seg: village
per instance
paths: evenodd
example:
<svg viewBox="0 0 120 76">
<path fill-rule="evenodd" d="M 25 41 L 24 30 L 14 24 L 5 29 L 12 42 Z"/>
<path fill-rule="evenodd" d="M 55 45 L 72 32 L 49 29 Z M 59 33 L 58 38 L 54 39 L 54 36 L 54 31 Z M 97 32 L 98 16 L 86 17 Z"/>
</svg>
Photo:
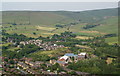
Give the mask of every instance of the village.
<svg viewBox="0 0 120 76">
<path fill-rule="evenodd" d="M 67 73 L 75 70 L 71 70 L 66 67 L 70 64 L 68 63 L 72 63 L 75 62 L 75 63 L 80 60 L 88 59 L 89 57 L 87 53 L 86 52 L 82 52 L 77 54 L 71 53 L 66 53 L 62 56 L 58 56 L 56 59 L 55 61 L 55 59 L 51 59 L 48 61 L 36 61 L 31 58 L 24 57 L 20 59 L 14 58 L 15 59 L 10 59 L 6 57 L 1 57 L 2 61 L 2 67 L 4 68 L 3 70 L 3 74 L 9 73 L 22 74 L 20 73 L 25 74 L 69 74 Z M 41 50 L 45 51 L 48 50 L 55 50 L 59 48 L 65 48 L 65 46 L 63 45 L 58 45 L 54 43 L 56 42 L 60 42 L 62 41 L 57 41 L 53 42 L 55 41 L 51 42 L 52 41 L 46 42 L 41 41 L 43 40 L 38 39 L 34 39 L 26 41 L 20 41 L 19 43 L 15 42 L 15 40 L 11 38 L 8 37 L 6 41 L 6 43 L 12 43 L 12 45 L 17 45 L 14 47 L 22 48 L 21 45 L 24 46 L 31 44 L 32 44 L 41 48 Z M 57 64 L 64 70 L 62 70 L 58 72 L 58 68 L 53 70 L 48 69 L 53 66 Z M 76 73 L 80 74 L 84 74 L 86 73 L 77 71 Z M 21 50 L 16 51 L 19 53 Z M 87 72 L 86 74 L 88 74 Z"/>
<path fill-rule="evenodd" d="M 25 56 L 25 54 L 21 54 L 21 55 L 24 55 L 22 58 L 14 58 L 12 59 L 7 57 L 3 57 L 2 60 L 2 67 L 4 68 L 3 70 L 3 74 L 10 73 L 15 74 L 13 73 L 18 74 L 22 74 L 20 73 L 25 74 L 62 74 L 60 75 L 64 74 L 75 73 L 77 75 L 85 74 L 89 74 L 89 73 L 77 71 L 67 68 L 71 63 L 76 63 L 82 60 L 83 60 L 96 57 L 96 56 L 92 54 L 92 56 L 87 53 L 87 51 L 83 51 L 83 52 L 78 51 L 78 53 L 74 54 L 71 49 L 71 52 L 65 53 L 59 56 L 58 54 L 54 59 L 50 59 L 49 61 L 42 60 L 44 61 L 35 60 L 29 57 L 25 57 Z M 16 40 L 12 38 L 9 37 L 7 38 L 5 43 L 13 43 L 10 45 L 18 48 L 24 48 L 24 46 L 31 45 L 29 46 L 34 45 L 35 45 L 34 47 L 36 46 L 40 48 L 39 50 L 43 51 L 47 51 L 54 50 L 61 48 L 66 48 L 66 46 L 59 44 L 61 45 L 56 44 L 56 42 L 66 42 L 64 41 L 59 40 L 53 41 L 44 41 L 40 39 L 31 39 L 29 40 L 16 42 L 18 40 Z M 27 53 L 20 49 L 18 50 L 16 50 L 18 55 L 20 55 L 20 54 L 18 53 L 23 53 L 21 52 Z M 83 44 L 83 45 L 87 43 L 87 42 L 82 41 L 81 44 Z M 83 46 L 80 48 L 85 49 Z M 37 50 L 36 48 L 33 50 Z M 88 46 L 87 48 L 89 49 Z M 69 35 L 68 36 L 69 38 Z"/>
<path fill-rule="evenodd" d="M 112 61 L 116 60 L 115 59 L 115 56 L 114 58 L 107 56 L 102 55 L 102 53 L 98 51 L 95 51 L 99 46 L 103 47 L 99 44 L 103 43 L 103 45 L 107 44 L 102 41 L 104 40 L 97 39 L 97 38 L 93 40 L 92 39 L 86 40 L 81 40 L 73 39 L 76 37 L 71 34 L 73 33 L 66 34 L 65 32 L 65 35 L 55 36 L 53 36 L 53 39 L 48 38 L 38 39 L 32 39 L 28 38 L 23 35 L 12 35 L 5 38 L 4 37 L 4 42 L 0 43 L 4 45 L 2 48 L 3 50 L 3 57 L 0 57 L 2 61 L 2 65 L 0 66 L 2 69 L 2 73 L 5 74 L 40 74 L 51 75 L 55 74 L 64 75 L 62 74 L 69 75 L 67 74 L 77 75 L 90 74 L 90 72 L 89 68 L 92 68 L 92 66 L 94 70 L 93 71 L 92 69 L 93 73 L 101 72 L 99 71 L 94 69 L 98 68 L 102 69 L 103 68 L 100 64 L 104 65 L 109 68 L 108 64 L 112 64 Z M 107 45 L 105 45 L 110 47 L 112 46 Z M 108 51 L 112 49 L 107 49 Z M 115 46 L 111 47 L 114 48 L 113 47 L 115 48 Z M 18 37 L 20 36 L 21 38 Z M 14 49 L 15 47 L 15 51 Z M 104 50 L 103 48 L 102 50 Z M 21 37 L 22 36 L 24 37 Z M 101 51 L 101 48 L 100 49 Z"/>
<path fill-rule="evenodd" d="M 111 2 L 107 3 L 103 2 L 89 2 L 85 3 L 85 2 L 81 3 L 77 2 L 59 2 L 61 3 L 53 2 L 26 2 L 18 2 L 20 3 L 14 2 L 2 2 L 1 18 L 0 27 L 1 28 L 0 32 L 1 36 L 0 47 L 1 48 L 0 53 L 0 75 L 5 76 L 45 76 L 65 76 L 99 76 L 103 75 L 108 76 L 120 76 L 120 59 L 118 49 L 120 48 L 118 27 L 119 21 L 119 17 L 118 12 L 119 9 L 118 2 L 111 3 Z"/>
<path fill-rule="evenodd" d="M 72 62 L 76 62 L 80 60 L 87 59 L 88 57 L 87 53 L 86 52 L 82 52 L 77 55 L 73 53 L 67 53 L 63 56 L 57 58 L 59 59 L 55 60 L 51 60 L 48 62 L 39 61 L 35 61 L 31 58 L 27 58 L 25 57 L 19 60 L 17 59 L 13 59 L 13 63 L 7 63 L 12 60 L 8 59 L 8 62 L 4 61 L 7 60 L 7 57 L 4 57 L 2 58 L 3 62 L 3 67 L 2 65 L 3 69 L 4 67 L 3 74 L 7 72 L 11 72 L 21 74 L 19 73 L 27 74 L 69 74 L 67 73 L 72 71 L 72 70 L 65 68 L 69 65 L 70 61 L 72 64 Z M 52 67 L 53 64 L 54 66 L 57 62 L 60 66 L 61 67 L 63 67 L 65 71 L 61 71 L 58 73 L 57 70 L 57 69 L 53 71 L 49 70 L 51 69 L 47 69 L 45 68 Z M 87 73 L 81 72 L 77 72 L 79 75 L 79 73 L 82 74 L 89 74 Z M 12 66 L 9 68 L 7 67 Z"/>
<path fill-rule="evenodd" d="M 58 48 L 63 48 L 65 46 L 63 45 L 57 45 L 52 42 L 42 42 L 44 41 L 37 39 L 36 41 L 35 39 L 33 40 L 26 41 L 22 41 L 16 46 L 19 47 L 21 46 L 19 45 L 24 45 L 24 46 L 28 44 L 33 44 L 40 47 L 40 48 L 44 48 L 41 50 L 54 50 Z M 8 37 L 7 42 L 10 42 L 14 44 L 15 46 L 17 43 L 12 41 L 14 40 L 9 38 Z"/>
</svg>

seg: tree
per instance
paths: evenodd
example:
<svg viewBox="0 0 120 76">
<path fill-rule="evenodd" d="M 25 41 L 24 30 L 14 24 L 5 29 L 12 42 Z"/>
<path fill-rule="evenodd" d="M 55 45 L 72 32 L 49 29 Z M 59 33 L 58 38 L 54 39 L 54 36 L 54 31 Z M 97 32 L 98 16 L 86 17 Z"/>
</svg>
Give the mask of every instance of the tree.
<svg viewBox="0 0 120 76">
<path fill-rule="evenodd" d="M 59 72 L 63 71 L 62 67 L 57 63 L 55 64 L 50 67 L 47 68 L 51 70 L 51 71 L 55 71 Z"/>
<path fill-rule="evenodd" d="M 37 33 L 33 32 L 34 35 L 37 35 L 35 34 Z"/>
<path fill-rule="evenodd" d="M 9 62 L 10 64 L 14 64 L 14 60 L 10 60 Z"/>
<path fill-rule="evenodd" d="M 70 71 L 72 72 L 68 72 L 68 74 L 72 75 L 76 75 L 78 74 L 74 71 Z"/>
</svg>

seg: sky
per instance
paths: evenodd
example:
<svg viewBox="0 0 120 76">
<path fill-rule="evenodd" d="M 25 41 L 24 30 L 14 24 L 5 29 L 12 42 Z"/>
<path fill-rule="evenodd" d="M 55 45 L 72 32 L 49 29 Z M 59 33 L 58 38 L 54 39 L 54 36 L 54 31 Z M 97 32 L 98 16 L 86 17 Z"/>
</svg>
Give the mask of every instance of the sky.
<svg viewBox="0 0 120 76">
<path fill-rule="evenodd" d="M 120 0 L 0 0 L 3 2 L 118 2 Z"/>
<path fill-rule="evenodd" d="M 26 10 L 37 11 L 58 11 L 62 10 L 67 11 L 79 11 L 90 10 L 99 9 L 114 8 L 118 7 L 118 3 L 116 2 L 3 2 L 2 5 L 2 9 L 3 11 L 10 10 L 20 10 L 18 11 L 22 10 Z"/>
</svg>

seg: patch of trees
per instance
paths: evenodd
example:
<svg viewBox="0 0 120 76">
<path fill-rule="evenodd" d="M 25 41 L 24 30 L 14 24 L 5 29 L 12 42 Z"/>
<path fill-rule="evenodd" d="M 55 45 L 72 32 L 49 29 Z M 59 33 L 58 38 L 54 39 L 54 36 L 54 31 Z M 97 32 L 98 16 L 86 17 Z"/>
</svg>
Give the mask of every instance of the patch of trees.
<svg viewBox="0 0 120 76">
<path fill-rule="evenodd" d="M 113 65 L 107 65 L 105 61 L 106 60 L 102 60 L 97 58 L 90 58 L 92 59 L 81 60 L 76 63 L 70 63 L 72 64 L 68 65 L 68 68 L 74 70 L 83 72 L 87 72 L 93 74 L 115 74 L 116 71 L 116 74 L 120 74 L 119 73 L 118 69 L 117 71 L 115 65 L 111 64 Z"/>
<path fill-rule="evenodd" d="M 33 53 L 42 49 L 42 48 L 39 47 L 35 45 L 30 45 L 32 44 L 28 45 L 27 45 L 23 47 L 24 48 L 18 51 L 12 51 L 7 49 L 9 48 L 2 48 L 3 52 L 2 51 L 3 56 L 6 56 L 11 59 L 16 58 L 20 59 L 21 58 L 25 56 L 27 56 L 31 53 Z"/>
<path fill-rule="evenodd" d="M 12 23 L 12 25 L 18 25 L 16 23 Z"/>
<path fill-rule="evenodd" d="M 44 41 L 63 41 L 63 42 L 67 40 L 65 39 L 70 39 L 76 37 L 76 35 L 71 32 L 66 32 L 62 33 L 60 35 L 56 34 L 55 33 L 52 37 L 42 38 L 44 37 L 40 37 L 37 39 L 42 39 Z"/>
<path fill-rule="evenodd" d="M 93 28 L 97 26 L 99 26 L 99 24 L 97 25 L 87 25 L 84 27 L 82 28 L 84 29 L 88 29 Z"/>
<path fill-rule="evenodd" d="M 60 38 L 58 37 L 65 38 L 69 38 L 73 37 L 73 38 L 77 36 L 71 32 L 69 32 L 65 31 L 65 32 L 60 34 L 60 35 L 55 34 L 51 37 L 54 38 Z"/>
<path fill-rule="evenodd" d="M 70 23 L 70 25 L 75 25 L 79 23 L 75 22 L 74 23 Z"/>
<path fill-rule="evenodd" d="M 114 34 L 109 34 L 102 36 L 105 38 L 112 37 L 116 37 L 118 35 Z"/>
<path fill-rule="evenodd" d="M 57 27 L 63 28 L 63 25 L 54 25 Z"/>
<path fill-rule="evenodd" d="M 5 24 L 10 24 L 15 26 L 16 25 L 30 25 L 30 23 L 21 23 L 13 22 L 9 22 Z"/>
<path fill-rule="evenodd" d="M 33 31 L 33 35 L 36 35 L 35 31 L 34 33 Z"/>
<path fill-rule="evenodd" d="M 62 67 L 57 63 L 55 64 L 50 67 L 47 68 L 52 72 L 56 71 L 59 72 L 64 71 Z"/>
<path fill-rule="evenodd" d="M 22 34 L 18 35 L 17 33 L 11 34 L 5 33 L 3 30 L 2 35 L 5 37 L 1 38 L 5 41 L 8 39 L 13 40 L 13 42 L 14 42 L 27 41 L 28 40 L 33 39 L 35 38 L 31 38 L 30 36 L 30 38 Z"/>
<path fill-rule="evenodd" d="M 103 57 L 104 58 L 108 56 L 112 56 L 115 57 L 113 56 L 117 57 L 118 55 L 118 47 L 109 46 L 106 46 L 102 47 L 96 47 L 95 52 L 94 50 L 94 54 L 100 57 Z"/>
</svg>

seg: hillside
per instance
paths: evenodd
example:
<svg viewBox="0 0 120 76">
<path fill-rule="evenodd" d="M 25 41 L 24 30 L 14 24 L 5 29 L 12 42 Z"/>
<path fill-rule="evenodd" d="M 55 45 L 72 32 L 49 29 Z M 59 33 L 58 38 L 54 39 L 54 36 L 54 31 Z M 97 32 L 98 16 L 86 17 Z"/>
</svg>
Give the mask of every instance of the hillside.
<svg viewBox="0 0 120 76">
<path fill-rule="evenodd" d="M 118 34 L 118 23 L 117 12 L 117 8 L 113 8 L 111 9 L 105 9 L 97 10 L 83 11 L 79 12 L 65 11 L 3 11 L 3 29 L 4 29 L 9 33 L 14 33 L 23 34 L 30 37 L 46 36 L 50 36 L 54 34 L 59 34 L 65 31 L 71 31 L 78 35 L 82 35 L 91 37 L 92 36 L 102 36 L 108 34 Z M 91 28 L 85 29 L 82 27 L 88 27 L 88 26 Z M 59 27 L 55 26 L 57 25 L 61 27 Z M 92 24 L 92 29 L 91 27 Z M 34 33 L 36 34 L 33 34 Z"/>
<path fill-rule="evenodd" d="M 95 10 L 83 11 L 79 12 L 75 12 L 61 11 L 55 12 L 55 13 L 66 16 L 75 20 L 80 20 L 82 22 L 88 23 L 92 23 L 98 21 L 100 21 L 106 18 L 113 16 L 117 16 L 118 14 L 118 9 L 116 8 L 112 8 L 114 9 L 107 9 Z"/>
</svg>

